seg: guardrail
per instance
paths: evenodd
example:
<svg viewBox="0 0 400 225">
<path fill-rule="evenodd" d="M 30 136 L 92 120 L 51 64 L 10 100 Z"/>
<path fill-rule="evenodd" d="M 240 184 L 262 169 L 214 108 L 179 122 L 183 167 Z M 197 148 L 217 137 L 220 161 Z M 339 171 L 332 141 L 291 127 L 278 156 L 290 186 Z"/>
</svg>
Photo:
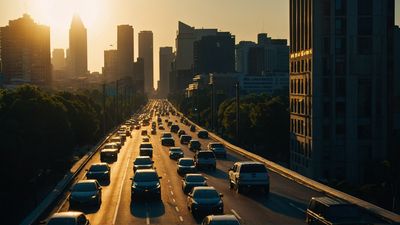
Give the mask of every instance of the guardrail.
<svg viewBox="0 0 400 225">
<path fill-rule="evenodd" d="M 89 152 L 73 165 L 71 169 L 64 177 L 47 196 L 19 225 L 25 225 L 38 224 L 43 216 L 48 212 L 51 207 L 54 207 L 54 205 L 57 201 L 71 184 L 77 176 L 92 158 L 101 148 L 108 140 L 112 136 L 118 131 L 119 125 L 113 131 L 109 133 L 106 137 L 97 143 Z M 138 112 L 142 111 L 141 107 Z"/>
<path fill-rule="evenodd" d="M 240 154 L 250 159 L 260 162 L 264 163 L 269 169 L 279 174 L 300 184 L 311 188 L 317 191 L 324 193 L 325 195 L 341 199 L 349 202 L 365 209 L 386 221 L 392 224 L 400 224 L 400 215 L 397 214 L 355 197 L 327 186 L 297 173 L 278 164 L 268 160 L 260 156 L 234 145 L 224 139 L 213 133 L 208 131 L 209 135 L 211 138 L 224 144 L 227 148 L 232 151 Z M 170 103 L 174 110 L 186 118 L 189 122 L 197 127 L 197 129 L 201 129 L 206 130 L 189 119 L 180 112 Z"/>
</svg>

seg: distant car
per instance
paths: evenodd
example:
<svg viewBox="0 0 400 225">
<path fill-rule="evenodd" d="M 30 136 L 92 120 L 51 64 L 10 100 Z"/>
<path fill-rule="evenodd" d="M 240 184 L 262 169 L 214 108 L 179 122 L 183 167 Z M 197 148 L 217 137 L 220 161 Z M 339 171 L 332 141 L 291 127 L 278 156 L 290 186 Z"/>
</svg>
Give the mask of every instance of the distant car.
<svg viewBox="0 0 400 225">
<path fill-rule="evenodd" d="M 192 140 L 189 141 L 189 150 L 193 151 L 197 151 L 201 149 L 201 143 L 197 140 L 192 139 Z"/>
<path fill-rule="evenodd" d="M 148 156 L 137 156 L 134 162 L 133 170 L 134 172 L 139 169 L 152 169 L 153 167 L 154 161 Z"/>
<path fill-rule="evenodd" d="M 147 130 L 142 130 L 141 133 L 142 137 L 143 136 L 149 135 L 148 134 Z"/>
<path fill-rule="evenodd" d="M 164 146 L 175 146 L 175 142 L 173 138 L 171 137 L 165 137 L 161 138 L 161 144 Z"/>
<path fill-rule="evenodd" d="M 200 150 L 195 153 L 194 158 L 195 164 L 197 169 L 206 168 L 212 169 L 214 172 L 216 169 L 216 159 L 215 155 L 212 151 L 208 150 Z"/>
<path fill-rule="evenodd" d="M 112 161 L 112 162 L 117 161 L 118 157 L 118 154 L 119 150 L 115 148 L 116 149 L 102 149 L 100 152 L 100 160 L 101 162 Z"/>
<path fill-rule="evenodd" d="M 95 179 L 99 181 L 105 181 L 110 182 L 111 170 L 110 166 L 106 163 L 94 163 L 96 164 L 92 164 L 88 170 L 87 168 L 86 178 L 89 179 Z"/>
<path fill-rule="evenodd" d="M 177 133 L 180 129 L 178 125 L 176 124 L 172 124 L 170 128 L 170 131 L 174 133 Z"/>
<path fill-rule="evenodd" d="M 139 147 L 139 155 L 142 156 L 149 156 L 151 159 L 153 155 L 153 147 L 151 143 L 142 143 Z"/>
<path fill-rule="evenodd" d="M 160 181 L 161 177 L 159 177 L 155 169 L 140 169 L 135 172 L 135 173 L 132 179 L 131 177 L 132 182 L 131 189 L 131 199 L 133 200 L 137 197 L 156 197 L 156 199 L 161 200 L 161 186 Z"/>
<path fill-rule="evenodd" d="M 180 138 L 180 143 L 183 144 L 188 144 L 192 138 L 190 135 L 181 135 Z"/>
<path fill-rule="evenodd" d="M 155 135 L 157 133 L 156 129 L 152 129 L 151 132 L 152 135 Z"/>
<path fill-rule="evenodd" d="M 143 137 L 142 140 L 142 142 L 150 142 L 150 138 L 148 137 Z"/>
<path fill-rule="evenodd" d="M 230 168 L 228 172 L 230 188 L 235 188 L 238 193 L 242 193 L 244 188 L 260 188 L 264 190 L 265 194 L 268 194 L 270 190 L 270 185 L 269 174 L 267 169 L 265 165 L 259 162 L 247 161 L 249 162 L 238 162 L 234 163 L 233 167 Z"/>
<path fill-rule="evenodd" d="M 224 210 L 224 205 L 222 199 L 223 195 L 218 192 L 214 187 L 210 187 L 194 187 L 192 191 L 189 194 L 187 200 L 187 205 L 189 210 L 193 215 L 195 217 L 202 215 L 223 214 Z"/>
<path fill-rule="evenodd" d="M 164 126 L 163 125 L 159 125 L 158 128 L 160 130 L 165 130 Z"/>
<path fill-rule="evenodd" d="M 209 215 L 205 217 L 202 222 L 201 225 L 240 225 L 240 223 L 238 219 L 233 215 Z"/>
<path fill-rule="evenodd" d="M 132 135 L 131 134 L 131 130 L 129 129 L 125 131 L 126 136 L 131 137 Z"/>
<path fill-rule="evenodd" d="M 71 190 L 71 195 L 70 193 L 69 200 L 70 208 L 74 208 L 80 206 L 94 205 L 98 207 L 100 207 L 102 200 L 101 201 L 102 193 L 101 189 L 102 190 L 101 186 L 98 182 L 97 180 L 82 180 L 74 184 Z"/>
<path fill-rule="evenodd" d="M 117 149 L 118 151 L 119 152 L 121 148 L 121 145 L 115 142 L 108 142 L 110 143 L 106 143 L 103 147 L 103 149 Z"/>
<path fill-rule="evenodd" d="M 218 157 L 226 158 L 227 156 L 226 150 L 223 144 L 219 142 L 212 142 L 208 144 L 208 149 L 212 151 L 213 151 L 217 158 Z"/>
<path fill-rule="evenodd" d="M 118 147 L 120 149 L 124 143 L 123 142 L 121 137 L 119 136 L 112 136 L 114 137 L 110 138 L 108 142 L 111 143 L 115 143 Z"/>
<path fill-rule="evenodd" d="M 186 134 L 185 130 L 180 129 L 177 134 L 178 134 L 179 137 L 181 137 L 181 136 Z"/>
<path fill-rule="evenodd" d="M 197 133 L 198 138 L 205 139 L 209 138 L 208 137 L 208 132 L 204 130 L 202 130 Z"/>
<path fill-rule="evenodd" d="M 69 211 L 67 212 L 61 212 L 53 214 L 47 221 L 46 225 L 89 225 L 90 223 L 85 214 L 81 212 Z"/>
<path fill-rule="evenodd" d="M 168 121 L 167 125 L 168 127 L 172 126 L 173 122 L 172 124 L 172 121 Z"/>
<path fill-rule="evenodd" d="M 169 150 L 169 157 L 172 159 L 178 159 L 184 157 L 184 154 L 181 148 L 179 147 L 171 147 Z"/>
<path fill-rule="evenodd" d="M 190 127 L 190 131 L 193 132 L 197 131 L 196 130 L 196 126 L 195 125 L 191 125 Z"/>
<path fill-rule="evenodd" d="M 190 174 L 186 174 L 182 180 L 182 189 L 185 194 L 186 194 L 192 191 L 193 188 L 199 186 L 207 186 L 207 178 L 202 175 L 203 174 L 193 173 L 188 173 Z"/>
<path fill-rule="evenodd" d="M 192 158 L 180 158 L 177 163 L 177 170 L 178 174 L 180 174 L 193 173 L 197 171 L 196 168 L 194 161 Z"/>
</svg>

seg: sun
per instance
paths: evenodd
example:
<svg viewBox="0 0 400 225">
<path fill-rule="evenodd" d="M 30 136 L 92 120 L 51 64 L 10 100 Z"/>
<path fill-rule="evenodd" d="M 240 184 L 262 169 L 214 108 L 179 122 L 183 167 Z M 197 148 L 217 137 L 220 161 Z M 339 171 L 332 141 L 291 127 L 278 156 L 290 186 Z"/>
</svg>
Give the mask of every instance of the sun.
<svg viewBox="0 0 400 225">
<path fill-rule="evenodd" d="M 33 16 L 35 20 L 41 23 L 49 26 L 55 30 L 63 30 L 70 26 L 71 21 L 74 14 L 79 14 L 86 27 L 89 29 L 99 25 L 97 22 L 102 13 L 104 6 L 105 0 L 25 0 L 26 2 L 27 12 Z"/>
</svg>

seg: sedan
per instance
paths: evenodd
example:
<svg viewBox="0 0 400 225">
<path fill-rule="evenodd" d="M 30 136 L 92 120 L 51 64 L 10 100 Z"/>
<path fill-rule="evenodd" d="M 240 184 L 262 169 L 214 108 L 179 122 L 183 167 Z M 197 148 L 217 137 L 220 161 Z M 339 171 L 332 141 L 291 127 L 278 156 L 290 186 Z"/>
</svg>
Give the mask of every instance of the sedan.
<svg viewBox="0 0 400 225">
<path fill-rule="evenodd" d="M 90 223 L 88 219 L 86 217 L 84 213 L 80 212 L 69 211 L 67 212 L 61 212 L 53 214 L 48 220 L 46 224 L 49 225 L 89 225 Z"/>
<path fill-rule="evenodd" d="M 189 210 L 193 215 L 195 217 L 202 215 L 223 214 L 223 204 L 222 197 L 223 195 L 218 192 L 214 187 L 194 187 L 192 191 L 189 194 L 187 200 L 187 206 Z"/>
<path fill-rule="evenodd" d="M 92 164 L 89 169 L 85 170 L 87 171 L 86 176 L 87 179 L 95 179 L 99 181 L 105 181 L 110 182 L 111 169 L 109 165 L 106 163 L 95 163 L 97 164 Z"/>
<path fill-rule="evenodd" d="M 168 138 L 169 137 L 165 138 L 161 138 L 161 144 L 164 146 L 175 146 L 175 142 L 173 138 Z"/>
<path fill-rule="evenodd" d="M 100 184 L 99 184 L 97 180 L 82 180 L 80 181 L 79 181 L 72 187 L 70 196 L 69 198 L 70 208 L 73 208 L 77 206 L 91 205 L 95 205 L 99 208 L 101 204 L 102 188 Z"/>
<path fill-rule="evenodd" d="M 240 225 L 240 223 L 238 219 L 233 215 L 209 215 L 203 219 L 202 225 Z"/>
<path fill-rule="evenodd" d="M 178 159 L 184 157 L 184 154 L 181 148 L 179 147 L 171 147 L 169 150 L 169 157 L 172 159 Z"/>
<path fill-rule="evenodd" d="M 182 189 L 185 194 L 191 192 L 194 187 L 203 186 L 207 186 L 207 178 L 205 177 L 201 174 L 189 173 L 191 174 L 186 174 L 184 178 L 182 180 Z"/>
<path fill-rule="evenodd" d="M 157 198 L 155 199 L 161 200 L 161 188 L 160 179 L 163 177 L 159 177 L 155 169 L 140 169 L 135 172 L 135 173 L 132 179 L 131 177 L 132 182 L 131 189 L 131 198 L 132 200 L 139 196 L 142 197 L 151 197 L 153 196 Z"/>
<path fill-rule="evenodd" d="M 177 163 L 177 170 L 178 174 L 183 174 L 196 172 L 196 167 L 193 158 L 180 158 Z"/>
<path fill-rule="evenodd" d="M 149 169 L 153 168 L 154 161 L 148 156 L 139 156 L 135 159 L 133 168 L 134 172 L 138 169 Z"/>
</svg>

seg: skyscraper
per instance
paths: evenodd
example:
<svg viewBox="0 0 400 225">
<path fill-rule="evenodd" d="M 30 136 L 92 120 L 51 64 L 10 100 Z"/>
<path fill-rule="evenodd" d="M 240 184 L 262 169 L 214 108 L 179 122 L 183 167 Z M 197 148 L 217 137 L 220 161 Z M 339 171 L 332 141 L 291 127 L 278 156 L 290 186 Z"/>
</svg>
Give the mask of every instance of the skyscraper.
<svg viewBox="0 0 400 225">
<path fill-rule="evenodd" d="M 104 65 L 102 73 L 103 73 L 104 77 L 106 82 L 111 82 L 117 80 L 118 75 L 119 71 L 118 66 L 119 68 L 118 59 L 118 51 L 116 50 L 105 50 L 104 53 Z"/>
<path fill-rule="evenodd" d="M 154 90 L 153 79 L 154 81 L 153 66 L 153 35 L 152 31 L 141 31 L 139 34 L 139 57 L 143 59 L 144 63 L 144 89 L 146 93 L 152 93 Z"/>
<path fill-rule="evenodd" d="M 145 86 L 144 79 L 145 81 L 144 74 L 144 61 L 143 59 L 139 57 L 136 62 L 133 63 L 133 67 L 134 73 L 133 71 L 134 76 L 133 78 L 134 90 L 136 90 L 136 92 L 144 94 L 142 93 L 146 92 L 144 90 L 144 84 Z"/>
<path fill-rule="evenodd" d="M 24 14 L 23 17 L 18 19 L 9 21 L 9 26 L 1 27 L 0 31 L 1 35 L 0 40 L 1 53 L 2 71 L 5 84 L 12 84 L 29 83 L 47 86 L 51 84 L 51 67 L 50 44 L 50 29 L 46 26 L 36 24 L 29 15 Z"/>
<path fill-rule="evenodd" d="M 88 73 L 87 45 L 87 31 L 81 19 L 78 15 L 74 15 L 72 20 L 70 29 L 69 34 L 69 56 L 67 60 L 68 62 L 68 70 L 71 76 L 71 78 L 75 78 L 84 75 Z"/>
<path fill-rule="evenodd" d="M 64 49 L 53 49 L 52 55 L 52 59 L 51 61 L 53 68 L 53 70 L 63 70 L 65 69 L 65 65 L 66 63 Z"/>
<path fill-rule="evenodd" d="M 117 29 L 117 41 L 119 72 L 118 79 L 126 77 L 132 77 L 133 72 L 134 52 L 134 40 L 133 33 L 134 31 L 132 26 L 128 25 L 119 25 Z"/>
<path fill-rule="evenodd" d="M 388 123 L 390 111 L 388 107 L 389 87 L 388 83 L 392 76 L 393 70 L 391 62 L 393 43 L 392 39 L 394 22 L 394 0 L 290 0 L 290 132 L 291 138 L 290 147 L 291 151 L 290 166 L 294 170 L 316 179 L 328 179 L 345 180 L 352 183 L 361 183 L 373 173 L 373 165 L 387 157 L 388 143 Z"/>
<path fill-rule="evenodd" d="M 161 47 L 159 51 L 159 61 L 160 77 L 159 86 L 158 92 L 160 96 L 166 98 L 168 95 L 170 90 L 169 81 L 169 75 L 171 71 L 171 63 L 173 62 L 174 56 L 172 47 Z"/>
</svg>

